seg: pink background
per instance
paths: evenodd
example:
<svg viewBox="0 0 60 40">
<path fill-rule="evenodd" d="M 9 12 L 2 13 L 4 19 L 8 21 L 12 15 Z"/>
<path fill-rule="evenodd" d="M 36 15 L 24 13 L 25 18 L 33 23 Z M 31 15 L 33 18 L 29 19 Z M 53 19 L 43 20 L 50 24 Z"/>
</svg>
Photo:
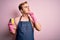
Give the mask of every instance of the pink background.
<svg viewBox="0 0 60 40">
<path fill-rule="evenodd" d="M 34 33 L 35 40 L 60 40 L 60 0 L 27 0 L 29 5 L 31 9 L 35 14 L 38 20 L 42 26 L 41 31 L 39 31 L 39 32 L 35 30 L 35 35 Z M 13 36 L 10 35 L 8 29 L 8 25 L 7 25 L 10 18 L 12 17 L 16 18 L 15 17 L 19 15 L 20 11 L 19 13 L 18 7 L 19 3 L 23 2 L 25 0 L 0 0 L 0 40 L 12 40 Z"/>
</svg>

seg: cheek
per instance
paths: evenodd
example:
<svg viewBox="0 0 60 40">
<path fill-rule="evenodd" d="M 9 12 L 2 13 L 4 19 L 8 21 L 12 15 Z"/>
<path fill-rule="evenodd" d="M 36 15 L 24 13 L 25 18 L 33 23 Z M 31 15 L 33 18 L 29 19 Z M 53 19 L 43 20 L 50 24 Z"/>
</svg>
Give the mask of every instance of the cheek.
<svg viewBox="0 0 60 40">
<path fill-rule="evenodd" d="M 25 7 L 25 11 L 28 11 L 27 7 L 26 9 Z"/>
<path fill-rule="evenodd" d="M 29 12 L 29 10 L 27 9 L 25 9 L 25 12 Z"/>
<path fill-rule="evenodd" d="M 23 12 L 28 13 L 29 13 L 29 9 L 27 8 L 23 8 Z"/>
</svg>

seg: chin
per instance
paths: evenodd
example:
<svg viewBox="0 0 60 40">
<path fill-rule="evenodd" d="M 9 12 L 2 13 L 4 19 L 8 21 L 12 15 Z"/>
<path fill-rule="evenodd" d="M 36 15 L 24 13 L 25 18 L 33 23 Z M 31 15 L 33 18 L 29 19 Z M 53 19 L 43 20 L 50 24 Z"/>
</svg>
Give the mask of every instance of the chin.
<svg viewBox="0 0 60 40">
<path fill-rule="evenodd" d="M 28 14 L 27 12 L 26 14 Z"/>
<path fill-rule="evenodd" d="M 29 14 L 29 12 L 26 12 L 26 14 Z"/>
</svg>

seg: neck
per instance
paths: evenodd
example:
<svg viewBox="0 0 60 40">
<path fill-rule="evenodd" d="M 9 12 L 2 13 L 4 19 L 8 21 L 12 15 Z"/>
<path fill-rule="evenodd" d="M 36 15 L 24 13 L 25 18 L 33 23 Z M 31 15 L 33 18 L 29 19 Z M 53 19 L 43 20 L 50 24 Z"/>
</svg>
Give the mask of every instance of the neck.
<svg viewBox="0 0 60 40">
<path fill-rule="evenodd" d="M 23 17 L 27 17 L 29 15 L 24 13 L 22 15 Z"/>
</svg>

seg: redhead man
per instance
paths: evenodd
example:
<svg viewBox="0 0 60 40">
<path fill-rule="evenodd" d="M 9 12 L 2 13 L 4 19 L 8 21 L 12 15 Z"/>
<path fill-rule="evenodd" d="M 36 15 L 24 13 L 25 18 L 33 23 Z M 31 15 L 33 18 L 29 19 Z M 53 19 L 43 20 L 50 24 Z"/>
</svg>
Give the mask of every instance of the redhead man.
<svg viewBox="0 0 60 40">
<path fill-rule="evenodd" d="M 22 15 L 15 18 L 14 23 L 12 26 L 14 27 L 13 30 L 15 31 L 11 31 L 12 34 L 16 34 L 16 39 L 14 40 L 34 40 L 34 28 L 38 31 L 42 30 L 41 29 L 41 26 L 38 22 L 33 12 L 31 12 L 30 8 L 29 10 L 29 6 L 26 0 L 25 2 L 24 2 L 20 4 L 19 5 L 18 7 L 20 12 L 21 12 Z M 10 24 L 11 24 L 11 23 L 10 22 Z"/>
</svg>

